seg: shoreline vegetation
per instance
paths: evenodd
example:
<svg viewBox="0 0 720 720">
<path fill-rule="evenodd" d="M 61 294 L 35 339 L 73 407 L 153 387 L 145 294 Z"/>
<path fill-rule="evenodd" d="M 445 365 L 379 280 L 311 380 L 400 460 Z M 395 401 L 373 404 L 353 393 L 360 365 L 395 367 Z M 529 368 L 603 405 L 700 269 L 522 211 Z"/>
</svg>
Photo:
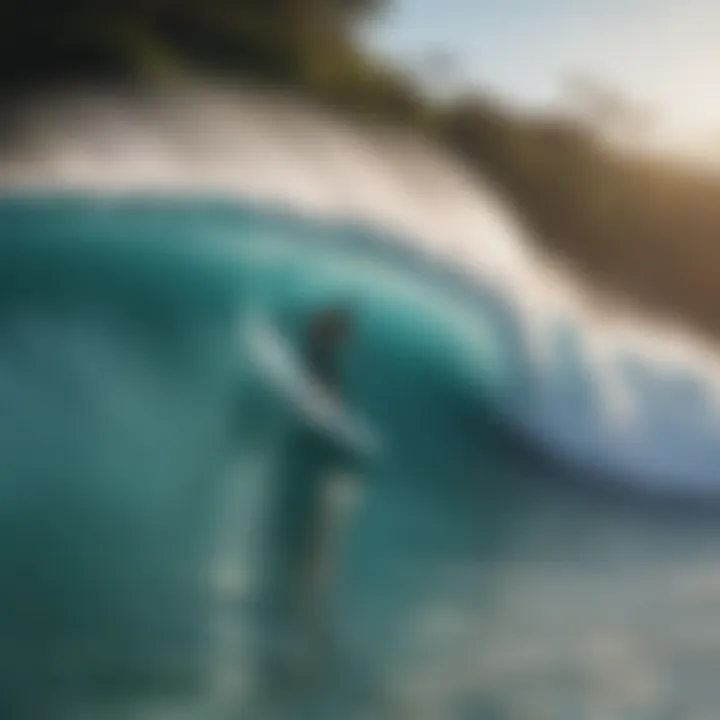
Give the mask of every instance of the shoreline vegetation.
<svg viewBox="0 0 720 720">
<path fill-rule="evenodd" d="M 622 151 L 604 140 L 600 116 L 536 115 L 506 106 L 478 92 L 439 100 L 430 98 L 414 79 L 375 55 L 358 38 L 364 24 L 379 18 L 387 2 L 380 0 L 109 0 L 101 4 L 90 0 L 21 2 L 8 0 L 1 9 L 0 77 L 5 101 L 38 88 L 85 81 L 161 83 L 199 73 L 232 80 L 242 78 L 285 88 L 339 112 L 391 122 L 429 134 L 469 166 L 496 183 L 542 246 L 598 287 L 617 292 L 656 315 L 669 315 L 720 339 L 720 282 L 720 169 L 716 175 L 683 164 Z M 604 115 L 622 116 L 626 108 L 619 102 Z"/>
</svg>

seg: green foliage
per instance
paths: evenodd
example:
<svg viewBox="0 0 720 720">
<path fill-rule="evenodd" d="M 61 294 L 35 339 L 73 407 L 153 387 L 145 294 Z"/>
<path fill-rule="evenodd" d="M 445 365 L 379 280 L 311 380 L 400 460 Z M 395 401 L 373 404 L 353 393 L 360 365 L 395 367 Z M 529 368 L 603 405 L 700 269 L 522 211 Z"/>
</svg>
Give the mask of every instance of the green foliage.
<svg viewBox="0 0 720 720">
<path fill-rule="evenodd" d="M 184 67 L 230 68 L 285 80 L 301 79 L 310 54 L 349 47 L 349 36 L 352 23 L 379 7 L 379 0 L 103 0 L 6 0 L 0 7 L 2 38 L 0 45 L 0 77 L 6 81 L 32 81 L 83 77 L 129 77 L 153 71 L 159 57 L 164 71 Z"/>
</svg>

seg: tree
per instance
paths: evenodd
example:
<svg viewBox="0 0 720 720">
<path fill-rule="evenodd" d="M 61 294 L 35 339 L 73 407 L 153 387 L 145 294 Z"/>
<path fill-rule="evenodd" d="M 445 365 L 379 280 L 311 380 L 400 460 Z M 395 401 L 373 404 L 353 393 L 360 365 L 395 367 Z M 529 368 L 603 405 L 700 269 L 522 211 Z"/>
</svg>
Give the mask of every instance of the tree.
<svg viewBox="0 0 720 720">
<path fill-rule="evenodd" d="M 6 0 L 0 7 L 0 25 L 4 41 L 0 45 L 0 79 L 32 81 L 81 76 L 132 75 L 152 69 L 159 58 L 165 67 L 195 65 L 290 78 L 302 73 L 302 65 L 307 56 L 329 48 L 349 50 L 352 26 L 381 7 L 383 0 L 106 0 L 100 2 L 89 0 Z"/>
</svg>

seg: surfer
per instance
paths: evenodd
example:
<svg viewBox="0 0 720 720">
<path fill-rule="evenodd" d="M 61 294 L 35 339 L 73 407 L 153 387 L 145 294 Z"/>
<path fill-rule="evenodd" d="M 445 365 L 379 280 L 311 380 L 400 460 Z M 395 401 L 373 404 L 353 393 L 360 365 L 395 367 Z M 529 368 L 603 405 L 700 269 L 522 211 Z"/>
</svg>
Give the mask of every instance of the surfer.
<svg viewBox="0 0 720 720">
<path fill-rule="evenodd" d="M 315 315 L 309 326 L 307 348 L 307 364 L 310 370 L 317 379 L 324 384 L 327 389 L 336 394 L 340 392 L 340 353 L 345 342 L 351 333 L 352 325 L 351 315 L 344 308 L 333 307 L 322 310 Z"/>
<path fill-rule="evenodd" d="M 332 643 L 329 625 L 331 621 L 328 603 L 333 575 L 333 555 L 343 523 L 342 493 L 347 490 L 348 473 L 353 463 L 352 452 L 323 429 L 299 420 L 293 422 L 280 459 L 275 499 L 272 506 L 271 548 L 269 568 L 272 579 L 268 603 L 272 635 L 275 639 L 266 650 L 266 681 L 272 694 L 292 689 L 304 691 L 324 675 L 330 660 L 327 655 Z M 344 308 L 332 307 L 321 310 L 312 317 L 305 335 L 304 364 L 321 387 L 337 399 L 343 394 L 342 356 L 352 332 L 353 318 Z"/>
</svg>

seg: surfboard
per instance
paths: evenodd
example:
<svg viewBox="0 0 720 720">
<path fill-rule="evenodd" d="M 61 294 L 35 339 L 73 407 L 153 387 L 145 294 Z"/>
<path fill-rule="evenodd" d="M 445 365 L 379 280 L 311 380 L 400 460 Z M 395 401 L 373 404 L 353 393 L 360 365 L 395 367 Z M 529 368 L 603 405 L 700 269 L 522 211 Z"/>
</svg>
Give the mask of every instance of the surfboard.
<svg viewBox="0 0 720 720">
<path fill-rule="evenodd" d="M 282 400 L 299 419 L 353 454 L 367 459 L 379 456 L 384 450 L 379 434 L 362 418 L 339 401 L 337 397 L 315 379 L 303 364 L 298 352 L 271 320 L 262 316 L 251 316 L 243 324 L 242 345 L 248 357 L 253 375 L 261 380 L 264 387 Z"/>
</svg>

